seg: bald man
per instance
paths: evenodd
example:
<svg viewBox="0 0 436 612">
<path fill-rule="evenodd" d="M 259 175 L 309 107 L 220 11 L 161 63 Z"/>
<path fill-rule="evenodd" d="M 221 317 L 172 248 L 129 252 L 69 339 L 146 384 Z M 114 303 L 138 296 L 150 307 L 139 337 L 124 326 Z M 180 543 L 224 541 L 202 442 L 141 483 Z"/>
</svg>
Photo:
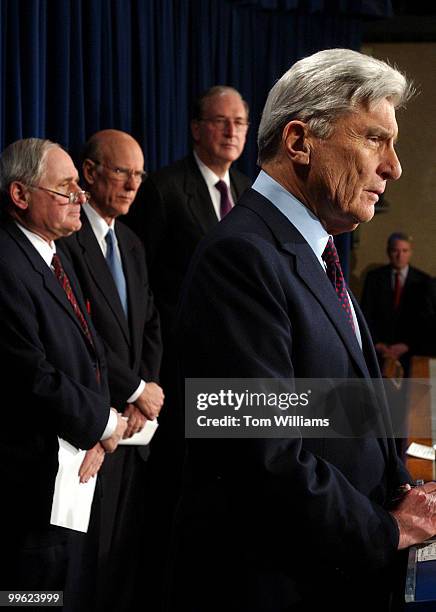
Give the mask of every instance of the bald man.
<svg viewBox="0 0 436 612">
<path fill-rule="evenodd" d="M 147 419 L 154 420 L 163 405 L 163 391 L 157 383 L 161 357 L 161 344 L 159 320 L 150 291 L 144 250 L 140 241 L 130 229 L 115 220 L 121 215 L 126 215 L 145 176 L 143 154 L 140 146 L 129 134 L 115 130 L 103 130 L 93 135 L 85 146 L 82 167 L 84 180 L 90 195 L 89 203 L 82 207 L 82 229 L 72 237 L 62 241 L 61 247 L 70 258 L 77 274 L 94 323 L 105 345 L 108 363 L 109 385 L 112 404 L 128 418 L 126 438 L 142 430 Z M 145 460 L 148 454 L 147 447 L 124 446 L 107 463 L 105 471 L 101 473 L 102 492 L 101 507 L 95 521 L 101 523 L 99 531 L 100 567 L 98 585 L 98 609 L 130 610 L 135 608 L 134 591 L 142 565 L 141 556 L 144 549 L 142 538 L 145 531 Z"/>
</svg>

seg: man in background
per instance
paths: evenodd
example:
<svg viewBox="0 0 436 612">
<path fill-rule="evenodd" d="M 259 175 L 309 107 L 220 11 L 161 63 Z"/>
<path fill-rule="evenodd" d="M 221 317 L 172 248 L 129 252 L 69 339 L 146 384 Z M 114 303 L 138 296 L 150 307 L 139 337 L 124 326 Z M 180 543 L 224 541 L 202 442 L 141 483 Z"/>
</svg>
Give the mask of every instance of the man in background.
<svg viewBox="0 0 436 612">
<path fill-rule="evenodd" d="M 89 449 L 76 478 L 84 482 L 97 473 L 106 451 L 113 451 L 124 433 L 127 423 L 110 407 L 103 351 L 89 317 L 73 270 L 57 251 L 55 241 L 80 229 L 80 209 L 88 195 L 78 187 L 78 173 L 69 155 L 58 145 L 47 140 L 31 138 L 15 142 L 5 149 L 0 160 L 0 180 L 2 215 L 0 227 L 0 351 L 2 366 L 2 398 L 4 410 L 0 441 L 1 473 L 4 490 L 0 513 L 2 532 L 2 589 L 27 590 L 65 590 L 68 575 L 72 583 L 72 548 L 87 536 L 71 530 L 50 524 L 55 481 L 58 469 L 59 438 L 78 449 Z M 76 610 L 71 591 L 64 591 L 64 609 Z"/>
<path fill-rule="evenodd" d="M 389 264 L 375 269 L 368 272 L 364 285 L 361 303 L 362 309 L 367 320 L 381 365 L 386 364 L 393 360 L 400 361 L 407 375 L 409 370 L 410 358 L 415 352 L 417 339 L 421 336 L 419 328 L 419 314 L 421 310 L 426 285 L 429 279 L 428 275 L 422 271 L 410 265 L 412 254 L 412 239 L 403 233 L 397 232 L 390 235 L 387 242 L 387 253 L 389 260 Z"/>
<path fill-rule="evenodd" d="M 141 431 L 147 420 L 154 420 L 160 412 L 164 396 L 158 381 L 162 349 L 158 316 L 150 289 L 144 250 L 140 240 L 129 228 L 117 221 L 119 216 L 127 214 L 145 175 L 143 153 L 137 141 L 128 134 L 117 130 L 108 129 L 95 133 L 84 147 L 82 172 L 91 200 L 82 206 L 82 227 L 76 234 L 62 241 L 61 247 L 70 258 L 78 278 L 95 326 L 105 345 L 111 403 L 128 419 L 126 439 Z M 121 446 L 117 453 L 108 458 L 100 475 L 103 492 L 100 511 L 98 609 L 135 610 L 139 604 L 135 600 L 136 591 L 142 588 L 142 579 L 146 573 L 144 562 L 149 554 L 144 542 L 147 529 L 146 511 L 151 502 L 146 484 L 146 460 L 148 456 L 148 446 Z"/>
<path fill-rule="evenodd" d="M 243 152 L 249 125 L 248 106 L 236 89 L 226 86 L 214 86 L 203 93 L 194 104 L 191 131 L 193 142 L 193 151 L 186 157 L 150 175 L 145 182 L 137 203 L 126 221 L 143 240 L 146 250 L 150 273 L 150 281 L 161 317 L 165 351 L 171 342 L 176 310 L 182 284 L 189 262 L 200 239 L 224 217 L 252 182 L 231 166 Z"/>
<path fill-rule="evenodd" d="M 166 552 L 165 535 L 169 533 L 174 503 L 177 497 L 182 459 L 183 433 L 180 433 L 182 410 L 176 398 L 176 379 L 174 326 L 181 289 L 191 258 L 199 242 L 231 209 L 252 181 L 234 168 L 233 164 L 243 152 L 249 123 L 249 106 L 236 89 L 226 86 L 214 86 L 203 93 L 194 104 L 191 125 L 193 151 L 184 158 L 148 176 L 126 221 L 144 242 L 150 274 L 150 283 L 161 319 L 163 346 L 161 378 L 166 394 L 166 408 L 160 420 L 160 426 L 153 442 L 151 469 L 157 498 L 162 501 L 159 512 L 161 519 L 158 551 Z"/>
</svg>

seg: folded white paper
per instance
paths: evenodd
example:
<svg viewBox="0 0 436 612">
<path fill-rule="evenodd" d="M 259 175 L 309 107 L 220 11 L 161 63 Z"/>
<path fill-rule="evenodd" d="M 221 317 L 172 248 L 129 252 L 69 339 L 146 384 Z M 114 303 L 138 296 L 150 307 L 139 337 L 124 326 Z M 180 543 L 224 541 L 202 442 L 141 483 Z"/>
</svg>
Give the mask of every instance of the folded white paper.
<svg viewBox="0 0 436 612">
<path fill-rule="evenodd" d="M 416 457 L 423 459 L 431 460 L 435 461 L 435 450 L 433 447 L 420 444 L 412 442 L 406 452 L 408 455 Z"/>
<path fill-rule="evenodd" d="M 416 559 L 418 562 L 431 561 L 436 560 L 436 542 L 432 542 L 422 548 L 417 548 L 417 555 Z"/>
<path fill-rule="evenodd" d="M 139 445 L 143 446 L 149 444 L 158 426 L 158 422 L 156 418 L 155 420 L 151 421 L 147 420 L 142 430 L 131 437 L 126 439 L 122 439 L 119 443 L 119 445 Z"/>
<path fill-rule="evenodd" d="M 59 444 L 58 460 L 59 464 L 58 472 L 56 477 L 51 516 L 51 524 L 82 532 L 87 532 L 96 482 L 96 477 L 91 477 L 87 483 L 79 483 L 79 469 L 87 451 L 77 449 L 63 439 L 58 438 Z"/>
</svg>

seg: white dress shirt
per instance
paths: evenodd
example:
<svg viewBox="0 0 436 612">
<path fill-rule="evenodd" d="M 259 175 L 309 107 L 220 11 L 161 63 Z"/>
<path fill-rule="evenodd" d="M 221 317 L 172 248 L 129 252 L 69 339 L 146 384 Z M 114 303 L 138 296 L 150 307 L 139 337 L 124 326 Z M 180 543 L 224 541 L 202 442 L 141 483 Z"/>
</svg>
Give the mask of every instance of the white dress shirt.
<svg viewBox="0 0 436 612">
<path fill-rule="evenodd" d="M 193 154 L 202 175 L 207 185 L 217 218 L 219 221 L 221 218 L 220 210 L 221 206 L 221 195 L 215 185 L 218 181 L 223 180 L 227 186 L 230 200 L 233 208 L 234 204 L 231 190 L 230 175 L 228 169 L 222 179 L 218 176 L 207 166 L 199 158 L 194 150 Z"/>
<path fill-rule="evenodd" d="M 398 271 L 393 268 L 392 267 L 391 278 L 392 287 L 394 290 L 395 286 L 395 281 L 397 273 L 398 273 L 400 284 L 403 289 L 406 281 L 409 269 L 409 265 L 407 265 Z"/>
<path fill-rule="evenodd" d="M 104 256 L 106 259 L 107 245 L 105 237 L 109 229 L 113 229 L 115 250 L 117 255 L 121 261 L 121 256 L 115 232 L 115 220 L 112 220 L 112 224 L 108 225 L 107 223 L 96 211 L 89 203 L 85 203 L 81 206 L 87 216 L 95 236 Z M 145 381 L 141 379 L 140 383 L 134 393 L 125 401 L 128 403 L 134 403 L 144 390 L 146 383 Z"/>
</svg>

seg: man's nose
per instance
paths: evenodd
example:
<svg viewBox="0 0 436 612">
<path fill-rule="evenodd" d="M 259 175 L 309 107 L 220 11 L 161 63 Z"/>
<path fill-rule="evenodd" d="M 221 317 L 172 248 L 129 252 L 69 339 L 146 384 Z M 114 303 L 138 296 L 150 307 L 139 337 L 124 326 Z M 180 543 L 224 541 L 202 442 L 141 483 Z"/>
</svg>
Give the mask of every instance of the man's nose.
<svg viewBox="0 0 436 612">
<path fill-rule="evenodd" d="M 229 119 L 227 119 L 225 124 L 225 128 L 224 133 L 226 136 L 233 137 L 236 133 L 237 131 L 236 126 L 233 120 Z"/>
<path fill-rule="evenodd" d="M 380 175 L 386 180 L 395 180 L 399 179 L 402 173 L 402 170 L 400 162 L 396 152 L 393 146 L 387 150 L 381 165 L 380 170 Z"/>
</svg>

